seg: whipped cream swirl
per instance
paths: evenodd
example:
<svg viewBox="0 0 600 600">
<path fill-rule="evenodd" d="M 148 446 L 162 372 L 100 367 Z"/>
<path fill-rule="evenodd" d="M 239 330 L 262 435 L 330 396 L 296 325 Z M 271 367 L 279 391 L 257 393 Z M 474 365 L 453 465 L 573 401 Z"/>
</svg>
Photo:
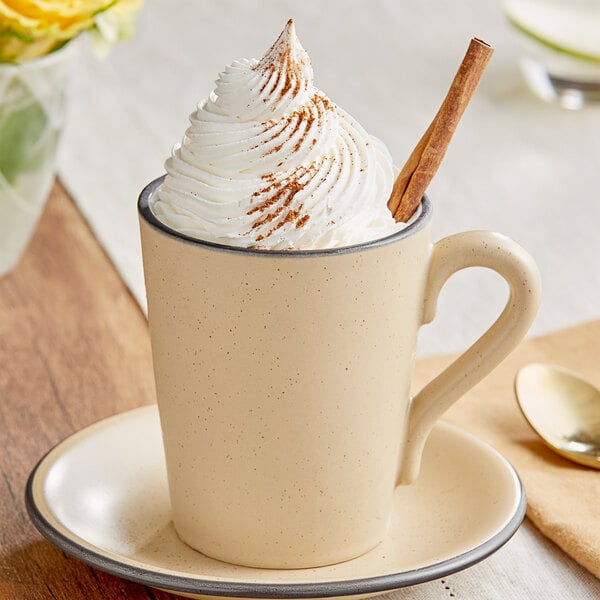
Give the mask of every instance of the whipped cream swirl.
<svg viewBox="0 0 600 600">
<path fill-rule="evenodd" d="M 150 203 L 152 211 L 167 226 L 186 235 L 227 245 L 268 249 L 301 250 L 348 246 L 384 237 L 404 227 L 405 223 L 396 223 L 387 207 L 394 180 L 394 170 L 389 152 L 379 140 L 367 134 L 356 121 L 313 85 L 313 72 L 309 57 L 297 39 L 291 19 L 276 42 L 260 60 L 236 60 L 220 74 L 215 89 L 190 117 L 190 124 L 181 143 L 166 162 L 167 177 Z"/>
</svg>

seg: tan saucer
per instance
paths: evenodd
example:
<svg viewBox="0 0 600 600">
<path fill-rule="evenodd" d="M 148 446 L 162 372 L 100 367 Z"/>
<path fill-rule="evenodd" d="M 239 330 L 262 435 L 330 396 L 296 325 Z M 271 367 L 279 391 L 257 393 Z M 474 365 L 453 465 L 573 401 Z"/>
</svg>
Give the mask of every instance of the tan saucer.
<svg viewBox="0 0 600 600">
<path fill-rule="evenodd" d="M 520 481 L 511 465 L 492 447 L 456 427 L 443 423 L 437 424 L 426 446 L 421 476 L 415 484 L 397 489 L 394 513 L 388 537 L 372 551 L 356 559 L 327 567 L 297 570 L 271 570 L 240 567 L 210 559 L 181 543 L 170 521 L 170 508 L 157 407 L 148 406 L 118 415 L 81 430 L 59 444 L 42 459 L 30 475 L 26 495 L 27 506 L 34 524 L 45 537 L 68 553 L 96 567 L 126 579 L 192 597 L 219 596 L 262 598 L 309 598 L 374 594 L 436 579 L 479 562 L 502 546 L 518 528 L 525 513 L 525 499 Z"/>
</svg>

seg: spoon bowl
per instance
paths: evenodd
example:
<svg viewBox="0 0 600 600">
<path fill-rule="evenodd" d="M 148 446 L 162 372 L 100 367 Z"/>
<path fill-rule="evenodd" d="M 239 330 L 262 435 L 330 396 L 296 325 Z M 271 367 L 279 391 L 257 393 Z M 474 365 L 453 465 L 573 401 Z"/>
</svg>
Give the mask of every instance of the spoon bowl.
<svg viewBox="0 0 600 600">
<path fill-rule="evenodd" d="M 552 450 L 566 458 L 586 466 L 600 469 L 600 390 L 568 371 L 558 367 L 539 363 L 533 363 L 522 368 L 517 374 L 515 381 L 515 390 L 519 407 L 528 422 L 534 430 Z"/>
</svg>

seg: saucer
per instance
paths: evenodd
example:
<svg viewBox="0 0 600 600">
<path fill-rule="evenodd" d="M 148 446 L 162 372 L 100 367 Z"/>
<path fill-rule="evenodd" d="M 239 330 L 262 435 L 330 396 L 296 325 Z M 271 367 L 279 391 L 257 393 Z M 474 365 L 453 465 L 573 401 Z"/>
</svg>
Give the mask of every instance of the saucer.
<svg viewBox="0 0 600 600">
<path fill-rule="evenodd" d="M 159 421 L 156 406 L 147 406 L 111 417 L 79 431 L 53 448 L 37 465 L 27 481 L 26 504 L 33 523 L 46 538 L 71 555 L 99 569 L 135 582 L 192 597 L 223 596 L 254 598 L 306 598 L 356 596 L 380 593 L 442 577 L 477 563 L 501 547 L 513 535 L 525 516 L 525 499 L 521 483 L 513 467 L 494 449 L 470 434 L 445 423 L 437 423 L 426 445 L 420 478 L 413 485 L 397 488 L 389 533 L 378 547 L 355 559 L 326 567 L 292 570 L 257 569 L 219 562 L 196 552 L 179 540 L 170 520 L 170 506 Z"/>
</svg>

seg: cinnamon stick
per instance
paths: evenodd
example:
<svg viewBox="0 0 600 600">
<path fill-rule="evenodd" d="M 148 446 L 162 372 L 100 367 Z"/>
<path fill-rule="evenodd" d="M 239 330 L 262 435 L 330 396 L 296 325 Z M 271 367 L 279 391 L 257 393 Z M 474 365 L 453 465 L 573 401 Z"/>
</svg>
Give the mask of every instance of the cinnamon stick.
<svg viewBox="0 0 600 600">
<path fill-rule="evenodd" d="M 425 191 L 438 169 L 458 123 L 475 91 L 493 52 L 493 48 L 483 41 L 473 37 L 445 98 L 434 119 L 416 146 L 396 179 L 388 205 L 396 221 L 407 221 L 416 210 Z"/>
</svg>

